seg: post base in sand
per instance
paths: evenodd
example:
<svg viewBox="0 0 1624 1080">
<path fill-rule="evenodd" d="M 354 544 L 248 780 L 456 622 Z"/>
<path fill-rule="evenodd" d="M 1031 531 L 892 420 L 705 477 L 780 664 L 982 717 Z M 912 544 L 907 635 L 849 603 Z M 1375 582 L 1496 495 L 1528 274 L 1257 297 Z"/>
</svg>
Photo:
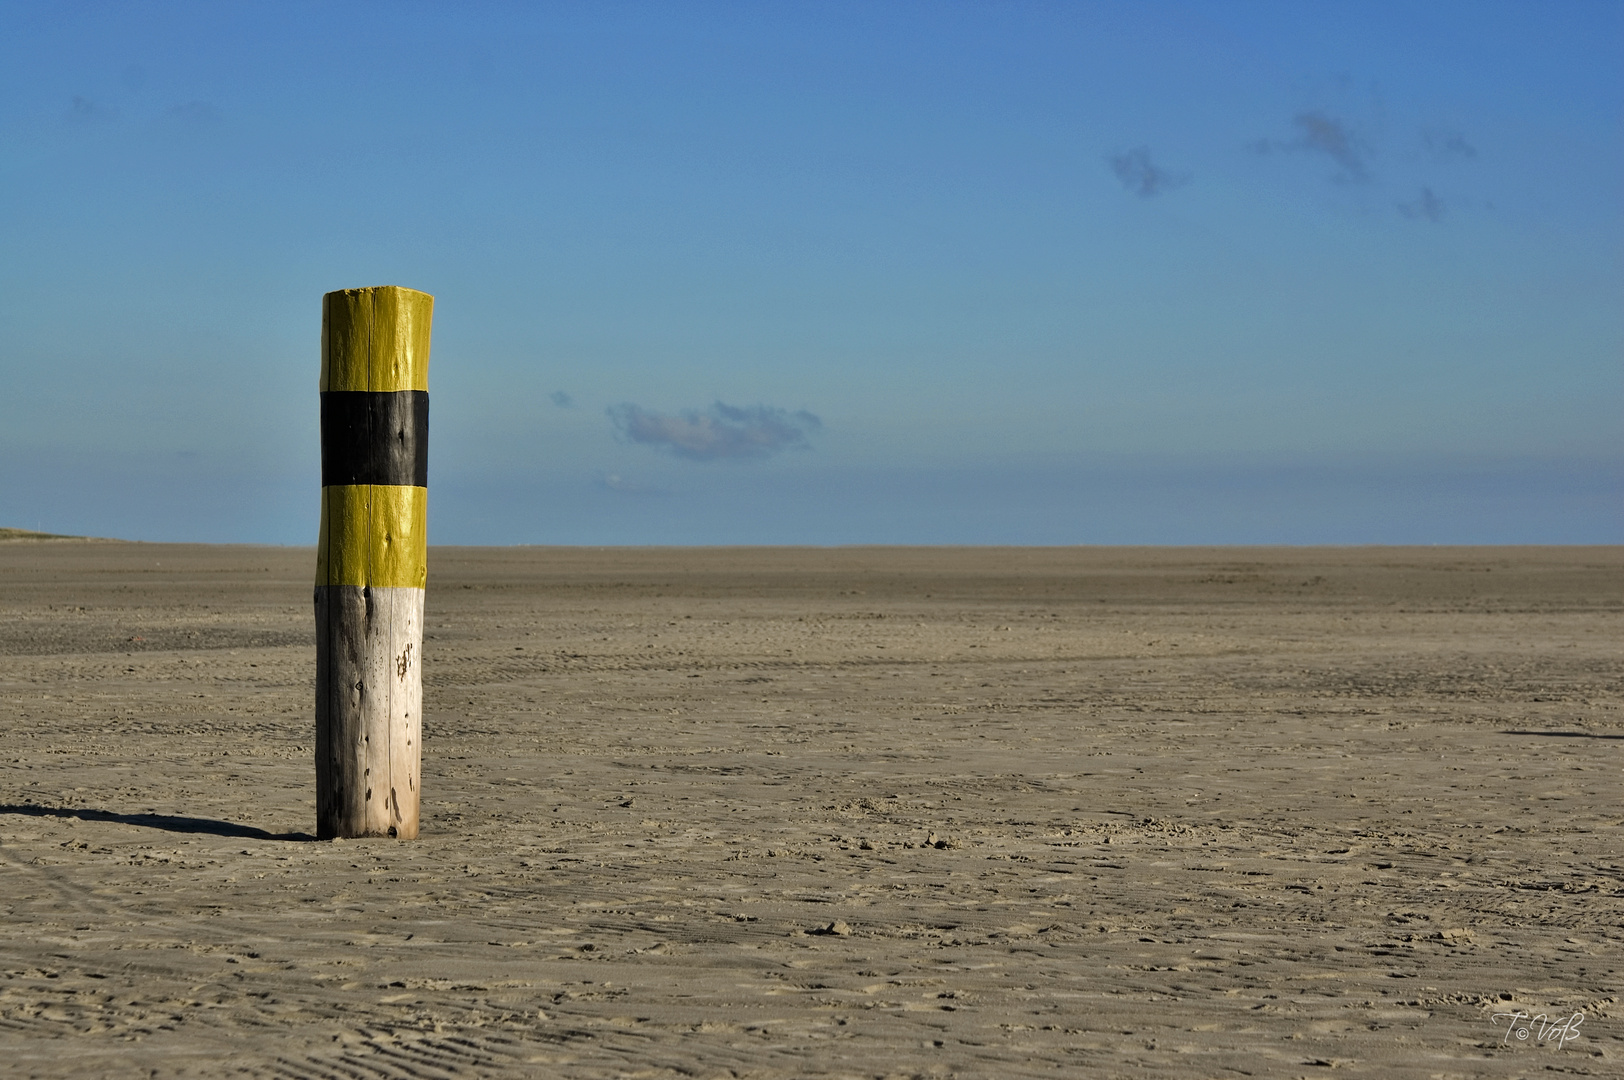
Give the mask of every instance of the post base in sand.
<svg viewBox="0 0 1624 1080">
<path fill-rule="evenodd" d="M 424 589 L 365 586 L 317 586 L 315 592 L 318 661 L 316 726 L 317 838 L 380 836 L 411 839 L 418 835 L 419 823 L 422 697 L 420 667 Z"/>
</svg>

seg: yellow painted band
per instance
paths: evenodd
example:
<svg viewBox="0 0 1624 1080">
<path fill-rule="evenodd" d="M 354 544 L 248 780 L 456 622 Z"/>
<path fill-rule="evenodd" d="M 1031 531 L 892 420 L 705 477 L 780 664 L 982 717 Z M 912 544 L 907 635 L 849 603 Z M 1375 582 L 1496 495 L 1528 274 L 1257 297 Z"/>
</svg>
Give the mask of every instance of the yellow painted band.
<svg viewBox="0 0 1624 1080">
<path fill-rule="evenodd" d="M 349 485 L 324 487 L 322 491 L 316 584 L 424 588 L 426 584 L 426 487 Z"/>
<path fill-rule="evenodd" d="M 333 291 L 323 296 L 320 391 L 388 391 L 427 390 L 433 296 L 397 285 Z"/>
</svg>

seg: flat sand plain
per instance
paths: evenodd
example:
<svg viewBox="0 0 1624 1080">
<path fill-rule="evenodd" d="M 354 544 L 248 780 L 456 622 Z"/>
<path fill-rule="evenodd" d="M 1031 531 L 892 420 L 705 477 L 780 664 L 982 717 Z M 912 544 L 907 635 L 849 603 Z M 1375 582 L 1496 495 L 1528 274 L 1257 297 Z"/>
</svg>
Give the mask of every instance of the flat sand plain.
<svg viewBox="0 0 1624 1080">
<path fill-rule="evenodd" d="M 48 541 L 0 543 L 0 1074 L 21 1076 L 536 1077 L 1403 1077 L 1624 1076 L 1624 549 L 434 549 L 425 642 L 424 836 L 418 841 L 313 842 L 311 550 Z M 1571 1038 L 1515 1038 L 1497 1012 L 1582 1017 Z"/>
</svg>

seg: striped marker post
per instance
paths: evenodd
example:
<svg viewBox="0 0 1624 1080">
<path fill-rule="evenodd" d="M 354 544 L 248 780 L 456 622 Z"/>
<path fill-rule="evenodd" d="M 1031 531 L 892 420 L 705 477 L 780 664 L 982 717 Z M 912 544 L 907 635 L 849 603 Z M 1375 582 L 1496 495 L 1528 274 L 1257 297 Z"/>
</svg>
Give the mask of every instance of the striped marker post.
<svg viewBox="0 0 1624 1080">
<path fill-rule="evenodd" d="M 421 743 L 421 648 L 426 576 L 427 382 L 433 297 L 415 290 L 390 286 L 330 292 L 323 297 L 321 372 L 322 497 L 315 594 L 317 634 L 316 724 L 317 832 L 319 838 L 374 836 L 414 838 L 418 835 Z"/>
</svg>

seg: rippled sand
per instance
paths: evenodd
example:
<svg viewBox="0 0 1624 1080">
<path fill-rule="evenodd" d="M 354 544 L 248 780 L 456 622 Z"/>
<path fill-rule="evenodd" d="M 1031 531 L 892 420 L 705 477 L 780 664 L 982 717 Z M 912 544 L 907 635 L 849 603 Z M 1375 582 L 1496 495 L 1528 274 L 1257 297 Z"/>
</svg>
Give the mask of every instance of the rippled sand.
<svg viewBox="0 0 1624 1080">
<path fill-rule="evenodd" d="M 424 836 L 418 841 L 313 842 L 311 551 L 12 539 L 0 545 L 0 1074 L 27 1076 L 1057 1077 L 1386 1076 L 1624 1075 L 1624 624 L 1624 549 L 438 549 L 432 553 L 425 652 Z M 1503 1013 L 1582 1014 L 1573 1039 L 1508 1039 Z"/>
</svg>

